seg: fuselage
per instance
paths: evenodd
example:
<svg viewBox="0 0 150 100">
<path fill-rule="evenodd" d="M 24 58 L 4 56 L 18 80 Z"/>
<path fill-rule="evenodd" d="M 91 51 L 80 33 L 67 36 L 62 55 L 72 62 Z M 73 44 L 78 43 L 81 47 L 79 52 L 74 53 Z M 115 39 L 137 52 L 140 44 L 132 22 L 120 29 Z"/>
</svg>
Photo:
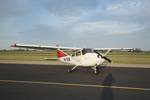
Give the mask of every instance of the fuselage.
<svg viewBox="0 0 150 100">
<path fill-rule="evenodd" d="M 89 67 L 90 66 L 97 66 L 103 63 L 105 59 L 104 59 L 100 57 L 98 57 L 98 54 L 93 52 L 89 52 L 91 53 L 85 53 L 84 55 L 76 56 L 71 55 L 59 58 L 60 61 L 73 64 L 81 66 Z"/>
</svg>

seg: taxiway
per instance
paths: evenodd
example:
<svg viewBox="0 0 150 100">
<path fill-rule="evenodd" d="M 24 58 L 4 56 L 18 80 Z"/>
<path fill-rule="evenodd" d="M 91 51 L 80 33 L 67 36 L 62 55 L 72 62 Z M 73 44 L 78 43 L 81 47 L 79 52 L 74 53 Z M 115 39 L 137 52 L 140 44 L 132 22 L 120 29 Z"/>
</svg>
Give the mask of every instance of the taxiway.
<svg viewBox="0 0 150 100">
<path fill-rule="evenodd" d="M 99 66 L 100 74 L 96 75 L 94 75 L 94 73 L 92 69 L 88 68 L 78 67 L 75 71 L 71 73 L 67 73 L 67 69 L 70 67 L 74 67 L 72 65 L 58 64 L 48 64 L 50 65 L 33 63 L 32 64 L 0 63 L 0 100 L 10 100 L 8 99 L 14 100 L 18 99 L 27 100 L 34 100 L 32 99 L 41 100 L 50 100 L 48 99 L 57 100 L 64 100 L 62 99 L 69 100 L 77 100 L 75 99 L 82 100 L 84 99 L 89 100 L 107 100 L 105 99 L 112 100 L 149 100 L 150 98 L 150 70 L 147 66 L 149 65 L 143 65 L 147 67 L 143 68 L 137 67 L 136 68 L 131 66 L 125 65 L 128 67 L 122 67 L 116 64 L 116 68 L 113 64 L 113 66 L 103 66 L 105 65 Z"/>
</svg>

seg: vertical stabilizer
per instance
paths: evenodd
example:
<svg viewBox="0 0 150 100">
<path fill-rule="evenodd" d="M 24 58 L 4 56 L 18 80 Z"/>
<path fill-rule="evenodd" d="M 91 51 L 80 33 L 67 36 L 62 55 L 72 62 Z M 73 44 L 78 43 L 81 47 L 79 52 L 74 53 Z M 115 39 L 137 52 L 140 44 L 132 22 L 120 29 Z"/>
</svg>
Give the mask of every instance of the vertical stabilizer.
<svg viewBox="0 0 150 100">
<path fill-rule="evenodd" d="M 68 55 L 62 53 L 61 51 L 57 51 L 57 56 L 58 58 L 63 57 Z M 56 45 L 56 47 L 59 47 L 59 45 Z"/>
</svg>

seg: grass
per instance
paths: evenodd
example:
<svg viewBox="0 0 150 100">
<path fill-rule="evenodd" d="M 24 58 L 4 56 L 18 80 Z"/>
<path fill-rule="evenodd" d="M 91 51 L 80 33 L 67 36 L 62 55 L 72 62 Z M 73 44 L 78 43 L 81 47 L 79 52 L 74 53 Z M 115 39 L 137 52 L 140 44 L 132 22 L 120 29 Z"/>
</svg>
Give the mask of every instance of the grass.
<svg viewBox="0 0 150 100">
<path fill-rule="evenodd" d="M 0 52 L 0 60 L 12 60 L 27 61 L 43 61 L 44 58 L 57 58 L 56 52 L 54 51 L 9 51 L 5 52 Z M 107 57 L 113 61 L 115 63 L 124 63 L 128 64 L 126 63 L 131 64 L 150 64 L 150 53 L 143 53 L 145 52 L 141 53 L 127 52 L 111 52 L 107 54 Z M 107 61 L 104 62 L 107 63 Z"/>
<path fill-rule="evenodd" d="M 10 52 L 0 52 L 0 60 L 12 60 L 27 61 L 43 61 L 44 58 L 56 58 L 57 56 L 55 52 L 45 51 L 12 51 Z"/>
<path fill-rule="evenodd" d="M 131 64 L 150 64 L 150 53 L 140 52 L 142 53 L 128 52 L 112 52 L 114 53 L 110 53 L 106 56 L 113 61 L 115 63 L 125 63 L 128 64 L 126 63 Z M 107 62 L 106 60 L 105 62 Z"/>
</svg>

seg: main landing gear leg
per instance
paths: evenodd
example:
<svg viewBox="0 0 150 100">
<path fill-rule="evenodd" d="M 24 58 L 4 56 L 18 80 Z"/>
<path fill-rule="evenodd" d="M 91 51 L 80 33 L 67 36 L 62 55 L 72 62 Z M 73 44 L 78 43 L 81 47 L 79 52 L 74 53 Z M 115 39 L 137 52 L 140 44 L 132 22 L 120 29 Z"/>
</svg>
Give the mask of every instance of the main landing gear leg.
<svg viewBox="0 0 150 100">
<path fill-rule="evenodd" d="M 93 67 L 95 75 L 99 74 L 99 70 L 98 70 L 97 66 L 94 66 L 94 69 Z"/>
<path fill-rule="evenodd" d="M 68 68 L 68 73 L 70 73 L 77 67 L 79 66 L 77 65 L 72 68 Z"/>
</svg>

